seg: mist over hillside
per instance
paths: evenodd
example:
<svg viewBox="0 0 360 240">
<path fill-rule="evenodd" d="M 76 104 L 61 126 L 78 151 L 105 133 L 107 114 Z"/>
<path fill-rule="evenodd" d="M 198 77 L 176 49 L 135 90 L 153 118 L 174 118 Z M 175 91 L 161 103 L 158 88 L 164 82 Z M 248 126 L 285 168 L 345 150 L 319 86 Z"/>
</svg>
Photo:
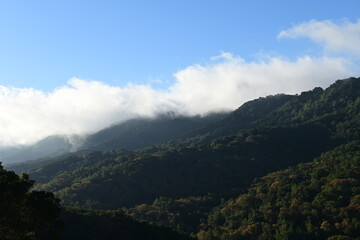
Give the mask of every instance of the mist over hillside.
<svg viewBox="0 0 360 240">
<path fill-rule="evenodd" d="M 359 186 L 360 88 L 360 78 L 350 78 L 337 81 L 325 89 L 319 87 L 294 95 L 278 94 L 259 98 L 245 103 L 232 112 L 193 117 L 180 116 L 172 114 L 151 119 L 134 119 L 102 130 L 81 140 L 83 145 L 76 152 L 9 165 L 7 167 L 19 173 L 26 172 L 37 184 L 33 187 L 38 191 L 52 192 L 60 200 L 65 212 L 63 218 L 68 225 L 80 218 L 87 221 L 64 231 L 65 240 L 78 235 L 88 226 L 108 222 L 112 228 L 100 228 L 89 232 L 89 237 L 100 233 L 110 236 L 127 232 L 121 226 L 141 229 L 152 234 L 156 228 L 149 228 L 147 224 L 166 227 L 160 232 L 182 238 L 205 240 L 257 239 L 274 240 L 300 238 L 319 239 L 344 239 L 357 240 L 360 218 L 358 207 Z M 53 137 L 43 141 L 58 146 L 70 144 L 60 137 Z"/>
<path fill-rule="evenodd" d="M 247 62 L 243 59 L 228 53 L 223 53 L 208 64 L 190 66 L 174 74 L 175 82 L 166 89 L 156 89 L 149 85 L 141 85 L 129 84 L 123 87 L 114 86 L 98 81 L 92 81 L 75 78 L 69 80 L 65 86 L 58 87 L 52 92 L 44 92 L 33 89 L 22 89 L 0 86 L 0 110 L 4 113 L 0 118 L 0 126 L 2 130 L 0 137 L 0 146 L 28 145 L 50 136 L 66 136 L 71 135 L 80 136 L 94 133 L 109 126 L 138 118 L 155 118 L 159 115 L 174 112 L 179 115 L 192 117 L 198 115 L 204 116 L 212 112 L 232 111 L 245 102 L 260 97 L 282 93 L 289 94 L 295 94 L 318 86 L 325 87 L 331 83 L 329 79 L 349 77 L 348 63 L 341 59 L 300 57 L 293 61 L 277 57 L 261 59 L 257 62 Z"/>
<path fill-rule="evenodd" d="M 41 162 L 41 159 L 58 156 L 62 154 L 88 151 L 93 150 L 108 150 L 122 148 L 133 150 L 166 142 L 167 140 L 186 138 L 194 135 L 196 129 L 205 126 L 210 123 L 218 120 L 228 115 L 224 111 L 217 113 L 210 113 L 204 116 L 195 116 L 191 117 L 178 115 L 173 113 L 163 114 L 157 116 L 153 118 L 137 118 L 126 121 L 122 123 L 110 126 L 93 134 L 85 135 L 50 136 L 34 144 L 26 146 L 4 147 L 0 149 L 1 153 L 0 160 L 5 164 L 16 163 L 31 160 L 40 159 L 37 161 Z"/>
<path fill-rule="evenodd" d="M 36 1 L 0 1 L 0 240 L 360 240 L 360 0 L 330 1 L 204 1 Z"/>
</svg>

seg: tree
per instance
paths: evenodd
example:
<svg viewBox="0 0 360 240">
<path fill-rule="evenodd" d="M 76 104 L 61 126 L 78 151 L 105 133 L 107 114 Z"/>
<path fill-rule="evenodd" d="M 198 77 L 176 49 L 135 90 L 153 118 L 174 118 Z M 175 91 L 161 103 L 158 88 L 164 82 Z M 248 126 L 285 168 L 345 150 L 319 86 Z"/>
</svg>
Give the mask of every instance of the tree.
<svg viewBox="0 0 360 240">
<path fill-rule="evenodd" d="M 0 239 L 5 240 L 24 240 L 47 239 L 58 239 L 58 233 L 61 228 L 60 213 L 60 202 L 52 193 L 40 191 L 34 191 L 30 189 L 34 186 L 34 181 L 30 180 L 28 174 L 23 174 L 19 176 L 12 171 L 5 170 L 0 162 Z"/>
</svg>

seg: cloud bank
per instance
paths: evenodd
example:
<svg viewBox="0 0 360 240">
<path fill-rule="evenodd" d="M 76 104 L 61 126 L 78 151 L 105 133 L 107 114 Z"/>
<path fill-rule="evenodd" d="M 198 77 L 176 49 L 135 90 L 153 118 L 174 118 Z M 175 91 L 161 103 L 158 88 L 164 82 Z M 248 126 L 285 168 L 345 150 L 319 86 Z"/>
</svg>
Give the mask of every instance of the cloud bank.
<svg viewBox="0 0 360 240">
<path fill-rule="evenodd" d="M 46 93 L 33 89 L 23 89 L 0 86 L 0 146 L 32 143 L 50 135 L 59 134 L 63 135 L 92 133 L 112 124 L 121 122 L 136 117 L 153 117 L 160 113 L 172 111 L 182 114 L 193 115 L 222 110 L 231 110 L 235 109 L 245 102 L 258 97 L 281 93 L 293 94 L 319 86 L 326 87 L 337 79 L 345 78 L 355 74 L 350 71 L 353 63 L 343 58 L 327 56 L 316 58 L 309 56 L 305 56 L 292 60 L 282 57 L 265 56 L 256 61 L 248 62 L 241 58 L 230 53 L 222 53 L 207 64 L 190 66 L 173 74 L 176 80 L 168 89 L 162 90 L 156 89 L 149 85 L 138 85 L 130 84 L 124 87 L 110 86 L 99 81 L 82 80 L 75 78 L 69 80 L 66 86 L 59 87 L 52 92 Z M 311 21 L 280 33 L 279 37 L 311 36 L 313 26 L 320 26 L 333 27 L 334 32 L 350 28 L 349 24 L 341 25 L 334 25 L 330 22 L 317 22 Z M 349 47 L 341 47 L 341 40 L 336 46 L 328 39 L 322 38 L 320 42 L 324 44 L 324 48 L 348 51 Z M 356 33 L 360 35 L 360 30 Z"/>
<path fill-rule="evenodd" d="M 223 108 L 232 110 L 238 107 L 246 101 L 263 96 L 271 95 L 279 93 L 295 94 L 319 86 L 326 87 L 336 79 L 348 76 L 348 67 L 349 63 L 345 60 L 338 58 L 312 58 L 308 56 L 299 58 L 294 61 L 276 57 L 268 57 L 257 62 L 246 62 L 245 60 L 231 56 L 231 58 L 219 63 L 205 66 L 199 65 L 192 66 L 180 71 L 175 74 L 176 80 L 175 84 L 170 88 L 170 99 L 174 99 L 177 104 L 177 108 L 181 111 L 191 115 L 199 113 L 203 114 L 209 111 L 215 111 Z"/>
</svg>

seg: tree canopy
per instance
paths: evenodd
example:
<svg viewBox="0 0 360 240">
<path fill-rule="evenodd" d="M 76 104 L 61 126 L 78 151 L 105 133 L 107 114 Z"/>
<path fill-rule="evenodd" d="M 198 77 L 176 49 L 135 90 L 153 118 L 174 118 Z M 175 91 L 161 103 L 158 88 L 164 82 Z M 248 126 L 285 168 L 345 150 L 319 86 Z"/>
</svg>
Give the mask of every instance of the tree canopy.
<svg viewBox="0 0 360 240">
<path fill-rule="evenodd" d="M 29 180 L 29 176 L 26 173 L 19 176 L 12 171 L 6 171 L 0 164 L 0 239 L 9 240 L 48 239 L 58 239 L 58 233 L 61 228 L 61 221 L 59 216 L 60 212 L 60 203 L 59 199 L 55 198 L 53 194 L 49 192 L 31 190 L 34 184 L 34 181 Z"/>
</svg>

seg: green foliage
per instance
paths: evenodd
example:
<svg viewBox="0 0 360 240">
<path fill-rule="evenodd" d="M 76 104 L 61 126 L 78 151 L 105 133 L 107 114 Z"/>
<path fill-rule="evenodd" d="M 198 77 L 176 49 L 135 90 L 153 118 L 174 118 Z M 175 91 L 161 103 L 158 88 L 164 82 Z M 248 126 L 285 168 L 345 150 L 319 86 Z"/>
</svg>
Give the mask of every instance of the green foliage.
<svg viewBox="0 0 360 240">
<path fill-rule="evenodd" d="M 65 223 L 65 229 L 61 236 L 61 239 L 68 240 L 96 240 L 101 239 L 108 240 L 112 239 L 133 240 L 141 240 L 145 239 L 154 240 L 166 240 L 170 239 L 177 240 L 186 240 L 191 238 L 181 234 L 174 232 L 168 228 L 164 227 L 155 226 L 143 223 L 136 222 L 119 210 L 107 211 L 93 211 L 76 208 L 65 208 L 62 215 Z"/>
<path fill-rule="evenodd" d="M 179 139 L 197 135 L 193 130 L 210 123 L 226 117 L 226 113 L 215 113 L 204 116 L 180 116 L 173 113 L 168 113 L 170 114 L 158 116 L 154 118 L 144 118 L 132 119 L 127 121 L 107 128 L 86 137 L 76 136 L 71 136 L 70 142 L 67 137 L 61 136 L 50 136 L 40 141 L 33 145 L 25 147 L 0 150 L 0 157 L 4 162 L 11 163 L 6 166 L 7 169 L 20 173 L 25 172 L 38 167 L 44 165 L 50 157 L 54 157 L 61 154 L 64 155 L 75 150 L 80 154 L 89 151 L 99 150 L 103 151 L 117 149 L 123 149 L 134 150 L 160 144 L 170 140 Z M 18 163 L 13 163 L 28 160 L 29 159 L 29 161 Z M 70 144 L 71 141 L 75 145 Z"/>
<path fill-rule="evenodd" d="M 175 232 L 168 228 L 136 222 L 119 210 L 109 211 L 92 211 L 75 208 L 66 208 L 61 211 L 59 202 L 52 193 L 39 191 L 30 191 L 35 181 L 29 180 L 28 175 L 24 174 L 20 177 L 13 172 L 4 170 L 0 164 L 0 239 L 5 240 L 40 240 L 49 239 L 53 240 L 60 239 L 68 240 L 115 239 L 137 240 L 148 239 L 160 240 L 173 239 L 185 240 L 191 238 Z M 97 157 L 96 153 L 85 155 L 90 159 Z"/>
<path fill-rule="evenodd" d="M 28 175 L 24 174 L 20 177 L 13 172 L 4 170 L 0 164 L 0 239 L 9 240 L 46 239 L 58 239 L 58 232 L 61 227 L 61 222 L 59 218 L 60 210 L 59 200 L 54 197 L 52 193 L 35 191 L 30 190 L 34 183 L 33 181 L 29 180 Z"/>
<path fill-rule="evenodd" d="M 56 196 L 60 197 L 65 205 L 75 205 L 97 209 L 113 209 L 132 206 L 143 203 L 150 203 L 160 196 L 175 198 L 185 197 L 190 195 L 199 196 L 209 193 L 220 193 L 245 187 L 252 182 L 253 178 L 258 177 L 270 172 L 304 161 L 309 161 L 334 145 L 327 128 L 321 125 L 314 125 L 307 124 L 289 127 L 262 128 L 244 131 L 238 134 L 224 137 L 213 140 L 211 145 L 196 144 L 191 147 L 181 147 L 171 150 L 162 150 L 139 152 L 113 151 L 88 153 L 80 157 L 71 156 L 47 165 L 31 173 L 31 177 L 39 183 L 38 189 L 55 192 Z M 315 135 L 309 139 L 309 134 Z M 317 144 L 317 148 L 312 147 Z"/>
<path fill-rule="evenodd" d="M 164 197 L 156 198 L 152 204 L 141 204 L 132 208 L 124 209 L 124 211 L 133 218 L 140 221 L 145 221 L 154 224 L 158 224 L 170 227 L 178 232 L 195 235 L 199 229 L 199 225 L 206 219 L 211 210 L 221 202 L 220 197 L 213 194 L 208 194 L 201 197 L 190 197 L 178 199 L 173 199 Z"/>
<path fill-rule="evenodd" d="M 82 149 L 88 149 L 109 150 L 123 148 L 130 150 L 134 150 L 165 142 L 174 139 L 178 139 L 193 135 L 192 130 L 207 124 L 223 118 L 226 113 L 215 113 L 203 117 L 197 116 L 191 117 L 181 116 L 177 116 L 173 112 L 166 115 L 162 115 L 152 119 L 133 119 L 121 124 L 109 127 L 94 134 L 89 136 L 86 140 Z"/>
<path fill-rule="evenodd" d="M 51 191 L 63 200 L 63 204 L 96 209 L 121 209 L 137 220 L 168 226 L 177 231 L 195 236 L 199 239 L 255 239 L 259 240 L 316 239 L 359 239 L 360 226 L 359 217 L 360 203 L 359 170 L 360 104 L 360 79 L 350 78 L 335 83 L 325 90 L 318 88 L 295 96 L 279 95 L 253 100 L 245 104 L 225 118 L 196 129 L 188 126 L 198 126 L 202 124 L 189 124 L 188 120 L 178 120 L 169 124 L 159 121 L 165 127 L 157 134 L 158 128 L 150 129 L 148 125 L 138 131 L 134 127 L 104 130 L 97 135 L 102 147 L 110 150 L 84 152 L 53 159 L 29 173 L 38 183 L 37 189 Z M 73 222 L 85 222 L 76 229 L 70 229 L 67 236 L 80 236 L 84 229 L 91 229 L 87 239 L 97 239 L 92 236 L 103 235 L 110 239 L 123 233 L 114 231 L 122 224 L 137 232 L 120 211 L 89 211 L 68 209 L 64 216 L 68 226 Z M 133 151 L 111 149 L 127 143 L 125 136 L 129 136 L 127 148 L 134 149 L 143 146 L 149 147 Z M 95 227 L 104 223 L 105 227 L 97 231 Z M 248 189 L 256 177 L 256 183 Z M 162 141 L 161 145 L 149 146 Z M 140 229 L 148 227 L 141 225 Z"/>
<path fill-rule="evenodd" d="M 324 154 L 313 162 L 303 164 L 278 172 L 272 173 L 262 178 L 244 194 L 214 209 L 208 218 L 207 225 L 203 226 L 203 230 L 199 231 L 199 239 L 205 239 L 210 235 L 217 239 L 262 239 L 266 240 L 311 239 L 358 239 L 360 230 L 360 142 L 354 142 L 337 148 Z"/>
</svg>

